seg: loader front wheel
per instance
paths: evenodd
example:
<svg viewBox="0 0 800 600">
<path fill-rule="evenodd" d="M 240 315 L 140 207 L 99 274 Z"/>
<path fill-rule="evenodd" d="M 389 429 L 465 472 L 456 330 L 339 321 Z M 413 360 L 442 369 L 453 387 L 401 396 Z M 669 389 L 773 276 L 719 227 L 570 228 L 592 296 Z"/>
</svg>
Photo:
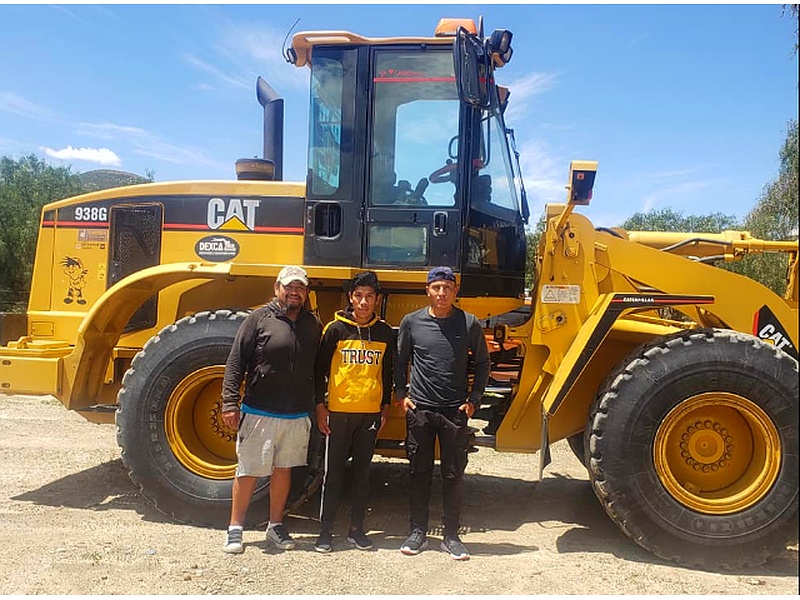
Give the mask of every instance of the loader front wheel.
<svg viewBox="0 0 800 600">
<path fill-rule="evenodd" d="M 157 508 L 178 521 L 219 526 L 226 523 L 230 513 L 232 480 L 236 469 L 235 432 L 227 428 L 222 420 L 220 395 L 226 359 L 237 330 L 248 313 L 219 310 L 214 312 L 202 312 L 182 319 L 168 326 L 151 339 L 136 356 L 124 377 L 118 397 L 116 418 L 118 443 L 122 451 L 122 458 L 132 480 Z M 267 514 L 269 478 L 259 479 L 248 516 L 251 523 Z M 289 508 L 294 508 L 292 501 L 307 495 L 314 479 L 306 469 L 295 469 Z"/>
<path fill-rule="evenodd" d="M 737 568 L 761 564 L 797 540 L 798 510 L 798 364 L 794 358 L 752 336 L 731 331 L 700 330 L 668 337 L 642 347 L 609 376 L 592 408 L 588 441 L 590 479 L 607 512 L 631 539 L 660 557 L 692 567 Z"/>
</svg>

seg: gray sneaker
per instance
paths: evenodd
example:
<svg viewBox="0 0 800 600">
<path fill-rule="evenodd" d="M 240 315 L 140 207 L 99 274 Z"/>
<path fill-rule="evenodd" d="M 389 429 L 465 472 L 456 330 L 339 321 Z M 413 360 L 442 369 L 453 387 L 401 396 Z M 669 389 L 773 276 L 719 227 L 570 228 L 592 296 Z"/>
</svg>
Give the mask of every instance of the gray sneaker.
<svg viewBox="0 0 800 600">
<path fill-rule="evenodd" d="M 228 529 L 226 537 L 226 542 L 223 548 L 223 552 L 231 554 L 239 554 L 244 552 L 243 543 L 243 530 L 239 527 L 234 529 Z"/>
<path fill-rule="evenodd" d="M 414 529 L 401 546 L 400 551 L 406 555 L 416 555 L 423 551 L 428 545 L 426 533 L 420 530 Z"/>
<path fill-rule="evenodd" d="M 268 540 L 275 544 L 276 547 L 282 550 L 290 550 L 295 549 L 296 545 L 283 524 L 278 524 L 273 527 L 270 527 L 267 531 L 266 536 Z"/>
<path fill-rule="evenodd" d="M 470 554 L 464 545 L 457 536 L 446 536 L 441 544 L 441 549 L 449 554 L 454 560 L 469 560 Z"/>
</svg>

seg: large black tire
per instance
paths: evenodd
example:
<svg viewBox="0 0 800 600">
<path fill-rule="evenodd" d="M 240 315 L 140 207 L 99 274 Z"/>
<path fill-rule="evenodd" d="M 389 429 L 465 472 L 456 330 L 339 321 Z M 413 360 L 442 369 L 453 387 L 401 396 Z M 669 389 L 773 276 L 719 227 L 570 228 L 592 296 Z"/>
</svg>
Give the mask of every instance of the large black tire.
<svg viewBox="0 0 800 600">
<path fill-rule="evenodd" d="M 633 541 L 663 558 L 691 567 L 732 569 L 761 564 L 798 540 L 798 363 L 792 357 L 753 336 L 724 330 L 698 330 L 671 336 L 643 346 L 610 375 L 593 406 L 586 434 L 590 476 L 595 491 L 609 515 Z"/>
<path fill-rule="evenodd" d="M 216 526 L 227 524 L 230 513 L 232 480 L 236 468 L 235 434 L 222 423 L 220 392 L 225 363 L 236 333 L 248 313 L 219 310 L 215 312 L 202 312 L 182 319 L 166 327 L 144 345 L 124 376 L 117 400 L 117 440 L 122 452 L 122 458 L 132 480 L 157 508 L 177 521 Z M 296 508 L 299 499 L 305 500 L 317 484 L 316 470 L 294 469 L 292 494 L 286 511 Z M 262 521 L 267 513 L 269 477 L 258 482 L 248 517 L 250 523 Z"/>
</svg>

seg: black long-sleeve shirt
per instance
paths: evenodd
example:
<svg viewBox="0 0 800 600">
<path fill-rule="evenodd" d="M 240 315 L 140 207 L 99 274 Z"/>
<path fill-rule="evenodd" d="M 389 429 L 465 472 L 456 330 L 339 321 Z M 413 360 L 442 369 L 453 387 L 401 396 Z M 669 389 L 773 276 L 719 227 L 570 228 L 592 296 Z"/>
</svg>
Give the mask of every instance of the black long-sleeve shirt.
<svg viewBox="0 0 800 600">
<path fill-rule="evenodd" d="M 241 381 L 246 377 L 243 403 L 249 407 L 266 414 L 285 415 L 308 413 L 314 405 L 314 365 L 321 335 L 321 324 L 312 313 L 303 309 L 294 321 L 289 318 L 276 299 L 268 304 L 253 311 L 240 326 L 230 351 L 226 364 L 222 391 L 223 411 L 236 410 L 239 406 Z"/>
<path fill-rule="evenodd" d="M 489 377 L 490 365 L 488 350 L 482 329 L 476 316 L 455 307 L 447 318 L 438 318 L 431 316 L 427 307 L 408 314 L 402 320 L 399 327 L 397 355 L 394 372 L 395 390 L 399 398 L 410 395 L 415 403 L 424 407 L 456 407 L 467 401 L 477 405 L 483 395 Z M 471 358 L 474 362 L 474 377 L 471 391 L 468 384 L 468 365 Z M 409 359 L 411 363 L 410 383 L 407 376 Z"/>
</svg>

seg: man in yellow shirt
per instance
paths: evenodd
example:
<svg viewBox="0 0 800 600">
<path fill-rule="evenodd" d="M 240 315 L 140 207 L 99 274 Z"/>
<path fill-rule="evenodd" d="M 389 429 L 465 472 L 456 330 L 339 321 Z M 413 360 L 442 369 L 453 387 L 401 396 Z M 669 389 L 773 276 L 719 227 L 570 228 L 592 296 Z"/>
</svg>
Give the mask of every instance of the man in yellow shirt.
<svg viewBox="0 0 800 600">
<path fill-rule="evenodd" d="M 326 437 L 326 460 L 320 507 L 321 531 L 315 546 L 316 551 L 328 553 L 332 550 L 333 523 L 337 510 L 347 458 L 352 454 L 352 471 L 351 516 L 347 540 L 361 550 L 371 550 L 372 543 L 365 533 L 364 522 L 367 506 L 369 469 L 378 432 L 384 424 L 391 397 L 395 338 L 393 329 L 375 315 L 375 308 L 382 291 L 375 272 L 365 272 L 355 276 L 351 282 L 348 295 L 350 306 L 345 310 L 337 312 L 333 321 L 326 325 L 316 362 L 316 399 L 318 428 Z"/>
</svg>

